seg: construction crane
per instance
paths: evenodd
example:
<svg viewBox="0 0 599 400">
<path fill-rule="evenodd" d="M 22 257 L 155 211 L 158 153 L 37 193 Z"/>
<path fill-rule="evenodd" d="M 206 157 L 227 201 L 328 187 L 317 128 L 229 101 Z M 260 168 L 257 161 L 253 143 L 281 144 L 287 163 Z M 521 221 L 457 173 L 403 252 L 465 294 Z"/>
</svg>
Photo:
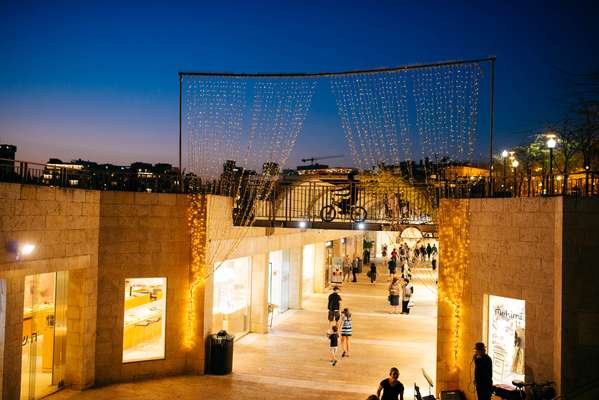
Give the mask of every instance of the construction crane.
<svg viewBox="0 0 599 400">
<path fill-rule="evenodd" d="M 318 157 L 314 157 L 301 159 L 302 162 L 310 162 L 310 165 L 314 165 L 314 162 L 320 160 L 330 159 L 335 158 L 339 158 L 345 156 L 342 154 L 338 155 L 335 155 Z"/>
</svg>

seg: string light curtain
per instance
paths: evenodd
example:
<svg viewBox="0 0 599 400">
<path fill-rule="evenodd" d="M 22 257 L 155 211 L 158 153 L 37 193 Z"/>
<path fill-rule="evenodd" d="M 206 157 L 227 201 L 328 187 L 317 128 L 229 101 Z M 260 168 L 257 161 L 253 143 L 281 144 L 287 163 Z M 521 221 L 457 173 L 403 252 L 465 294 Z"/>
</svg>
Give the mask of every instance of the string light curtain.
<svg viewBox="0 0 599 400">
<path fill-rule="evenodd" d="M 472 63 L 403 70 L 332 76 L 331 89 L 335 99 L 339 115 L 355 165 L 362 169 L 370 169 L 380 164 L 397 165 L 403 161 L 411 161 L 422 158 L 462 162 L 471 161 L 475 146 L 480 82 L 482 71 L 479 63 Z"/>
<path fill-rule="evenodd" d="M 237 227 L 246 227 L 251 224 L 255 201 L 268 197 L 295 144 L 308 112 L 317 80 L 310 78 L 269 78 L 257 79 L 236 77 L 188 76 L 183 77 L 182 83 L 185 88 L 186 128 L 188 139 L 188 151 L 186 171 L 194 174 L 201 184 L 198 190 L 206 193 L 226 195 L 234 199 L 234 222 Z M 228 249 L 220 249 L 210 254 L 221 257 L 233 251 L 237 243 L 245 236 L 246 230 L 236 228 Z M 206 264 L 211 265 L 217 260 L 207 257 Z"/>
</svg>

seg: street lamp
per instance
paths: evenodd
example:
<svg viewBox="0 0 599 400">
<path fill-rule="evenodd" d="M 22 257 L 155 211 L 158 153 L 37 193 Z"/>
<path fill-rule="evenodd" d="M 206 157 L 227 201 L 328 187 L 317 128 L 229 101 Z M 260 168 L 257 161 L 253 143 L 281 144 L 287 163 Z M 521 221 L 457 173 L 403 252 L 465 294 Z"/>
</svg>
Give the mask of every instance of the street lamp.
<svg viewBox="0 0 599 400">
<path fill-rule="evenodd" d="M 516 170 L 519 164 L 518 160 L 514 158 L 511 164 L 512 164 L 514 179 L 514 197 L 516 197 L 518 192 L 517 191 L 517 177 Z"/>
<path fill-rule="evenodd" d="M 507 150 L 503 150 L 501 154 L 501 158 L 502 156 L 504 166 L 503 171 L 503 185 L 505 188 L 506 184 L 507 166 L 507 159 L 509 154 Z"/>
<path fill-rule="evenodd" d="M 546 145 L 549 149 L 550 156 L 549 161 L 549 172 L 550 182 L 549 187 L 550 195 L 554 195 L 554 181 L 552 172 L 553 158 L 553 150 L 556 146 L 557 143 L 555 134 L 547 134 L 546 137 Z"/>
</svg>

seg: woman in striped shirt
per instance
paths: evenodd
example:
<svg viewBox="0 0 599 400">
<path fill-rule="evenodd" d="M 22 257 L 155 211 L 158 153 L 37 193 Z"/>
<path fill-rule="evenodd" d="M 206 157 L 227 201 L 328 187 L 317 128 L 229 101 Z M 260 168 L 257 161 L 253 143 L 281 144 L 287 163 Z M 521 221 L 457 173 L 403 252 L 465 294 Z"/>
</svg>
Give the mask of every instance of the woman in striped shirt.
<svg viewBox="0 0 599 400">
<path fill-rule="evenodd" d="M 351 314 L 348 308 L 344 308 L 342 313 L 341 336 L 342 348 L 343 350 L 342 357 L 349 357 L 350 339 L 352 335 L 352 323 Z"/>
</svg>

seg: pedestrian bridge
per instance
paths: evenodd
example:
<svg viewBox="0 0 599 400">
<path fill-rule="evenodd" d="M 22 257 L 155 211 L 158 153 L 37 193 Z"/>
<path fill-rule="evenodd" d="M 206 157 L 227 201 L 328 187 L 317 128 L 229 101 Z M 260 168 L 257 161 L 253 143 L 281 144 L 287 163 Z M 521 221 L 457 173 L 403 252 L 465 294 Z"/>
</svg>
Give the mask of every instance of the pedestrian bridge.
<svg viewBox="0 0 599 400">
<path fill-rule="evenodd" d="M 414 225 L 424 232 L 436 232 L 436 211 L 438 204 L 438 196 L 433 188 L 427 185 L 418 186 L 407 184 L 384 188 L 371 186 L 347 181 L 340 183 L 317 181 L 302 181 L 278 185 L 267 195 L 254 194 L 254 212 L 252 225 L 263 227 L 283 227 L 309 229 L 319 229 L 366 230 L 379 231 L 390 230 L 399 231 Z M 244 202 L 242 197 L 236 204 L 239 211 Z"/>
</svg>

